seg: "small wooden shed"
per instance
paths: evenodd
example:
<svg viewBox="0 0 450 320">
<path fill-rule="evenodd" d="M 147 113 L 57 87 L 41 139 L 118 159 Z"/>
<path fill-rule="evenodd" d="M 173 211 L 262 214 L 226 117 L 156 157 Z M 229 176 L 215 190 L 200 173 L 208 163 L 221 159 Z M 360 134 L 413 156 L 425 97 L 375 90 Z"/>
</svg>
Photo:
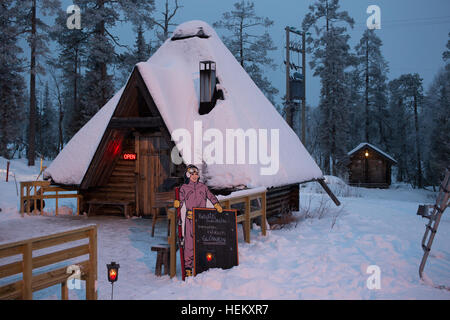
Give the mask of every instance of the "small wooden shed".
<svg viewBox="0 0 450 320">
<path fill-rule="evenodd" d="M 389 188 L 391 181 L 391 166 L 397 164 L 396 160 L 391 156 L 378 148 L 368 143 L 362 143 L 348 153 L 349 159 L 348 167 L 349 171 L 349 185 L 373 188 Z"/>
</svg>

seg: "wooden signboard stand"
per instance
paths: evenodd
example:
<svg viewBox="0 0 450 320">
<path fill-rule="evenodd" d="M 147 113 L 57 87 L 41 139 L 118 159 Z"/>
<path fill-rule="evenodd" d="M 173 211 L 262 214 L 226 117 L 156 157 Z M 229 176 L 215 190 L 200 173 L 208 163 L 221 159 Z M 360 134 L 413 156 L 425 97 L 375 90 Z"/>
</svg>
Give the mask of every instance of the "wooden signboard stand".
<svg viewBox="0 0 450 320">
<path fill-rule="evenodd" d="M 218 213 L 215 208 L 193 208 L 193 215 L 194 252 L 194 268 L 193 272 L 194 276 L 211 268 L 217 268 L 228 269 L 239 264 L 238 255 L 237 223 L 236 219 L 237 215 L 237 210 L 225 209 L 222 213 Z"/>
</svg>

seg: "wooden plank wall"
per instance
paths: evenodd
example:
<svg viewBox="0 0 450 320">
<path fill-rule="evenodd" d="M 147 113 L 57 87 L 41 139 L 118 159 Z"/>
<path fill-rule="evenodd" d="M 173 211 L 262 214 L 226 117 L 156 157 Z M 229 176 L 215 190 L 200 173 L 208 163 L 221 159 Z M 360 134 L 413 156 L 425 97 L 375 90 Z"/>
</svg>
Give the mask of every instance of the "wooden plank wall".
<svg viewBox="0 0 450 320">
<path fill-rule="evenodd" d="M 384 184 L 388 183 L 386 178 L 389 165 L 385 159 L 373 151 L 369 151 L 370 155 L 368 159 L 368 181 L 366 181 L 365 164 L 366 159 L 364 154 L 365 150 L 363 149 L 357 153 L 352 156 L 349 173 L 349 180 L 350 184 L 365 183 Z"/>
<path fill-rule="evenodd" d="M 84 192 L 84 200 L 87 201 L 96 199 L 105 200 L 120 200 L 135 201 L 136 195 L 135 161 L 122 160 L 122 153 L 130 152 L 134 152 L 134 137 L 129 137 L 123 141 L 122 152 L 117 157 L 114 162 L 114 168 L 105 185 L 100 186 L 93 188 L 91 188 Z M 116 206 L 104 206 L 92 214 L 100 214 L 123 215 L 123 214 L 120 208 Z"/>
<path fill-rule="evenodd" d="M 280 210 L 281 206 L 290 206 L 293 211 L 299 211 L 299 184 L 294 184 L 292 185 L 288 185 L 275 188 L 268 189 L 266 196 L 266 213 L 267 217 L 275 215 L 280 214 Z"/>
</svg>

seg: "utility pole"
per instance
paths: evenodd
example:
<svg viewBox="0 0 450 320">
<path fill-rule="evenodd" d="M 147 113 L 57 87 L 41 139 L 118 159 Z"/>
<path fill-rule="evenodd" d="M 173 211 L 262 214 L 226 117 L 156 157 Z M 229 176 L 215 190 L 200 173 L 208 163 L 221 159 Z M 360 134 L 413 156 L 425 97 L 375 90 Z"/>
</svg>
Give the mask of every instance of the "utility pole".
<svg viewBox="0 0 450 320">
<path fill-rule="evenodd" d="M 286 32 L 286 120 L 288 124 L 292 129 L 293 127 L 293 122 L 292 111 L 290 103 L 290 29 L 291 28 L 287 27 L 285 28 Z"/>
<path fill-rule="evenodd" d="M 302 110 L 302 142 L 305 146 L 306 144 L 306 49 L 305 51 L 306 45 L 306 36 L 304 32 L 302 34 L 302 65 L 303 85 L 303 89 Z"/>
<path fill-rule="evenodd" d="M 304 32 L 300 32 L 290 27 L 286 27 L 286 71 L 286 120 L 290 127 L 294 128 L 293 113 L 294 113 L 293 106 L 298 104 L 291 100 L 302 100 L 301 121 L 302 126 L 301 139 L 303 144 L 306 145 L 306 49 L 306 36 Z M 302 54 L 302 66 L 295 65 L 294 63 L 291 63 L 290 54 L 291 51 Z M 301 46 L 297 43 L 291 43 L 290 38 L 290 33 L 298 35 L 302 37 Z M 292 69 L 297 70 L 302 68 L 301 79 L 295 78 L 296 74 L 294 72 L 294 78 L 291 80 L 290 71 Z"/>
</svg>

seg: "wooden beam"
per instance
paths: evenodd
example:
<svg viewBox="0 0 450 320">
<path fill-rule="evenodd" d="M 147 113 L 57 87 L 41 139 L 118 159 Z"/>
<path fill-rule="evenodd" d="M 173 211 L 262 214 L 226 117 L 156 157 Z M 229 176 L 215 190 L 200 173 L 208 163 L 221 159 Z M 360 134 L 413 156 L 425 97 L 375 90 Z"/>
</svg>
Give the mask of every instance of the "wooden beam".
<svg viewBox="0 0 450 320">
<path fill-rule="evenodd" d="M 30 241 L 25 244 L 23 249 L 22 268 L 23 277 L 22 296 L 22 300 L 32 300 L 33 295 L 32 288 L 32 271 L 33 267 L 32 254 L 32 242 Z"/>
<path fill-rule="evenodd" d="M 154 101 L 144 81 L 140 72 L 137 72 L 137 80 L 136 82 L 138 89 L 147 105 L 150 110 L 150 112 L 153 116 L 157 116 L 161 117 L 159 110 Z M 161 122 L 160 131 L 168 144 L 171 150 L 172 150 L 175 145 L 176 144 L 172 141 L 170 133 L 165 123 Z M 136 67 L 135 70 L 138 71 Z"/>
<path fill-rule="evenodd" d="M 169 210 L 168 208 L 168 214 L 170 229 L 170 234 L 168 238 L 168 243 L 170 246 L 170 260 L 169 264 L 170 268 L 170 277 L 172 278 L 176 276 L 176 222 L 176 213 L 174 208 L 170 208 Z"/>
<path fill-rule="evenodd" d="M 129 117 L 123 118 L 113 117 L 110 122 L 109 127 L 114 129 L 121 128 L 158 128 L 162 125 L 162 121 L 161 117 Z"/>
<path fill-rule="evenodd" d="M 95 227 L 90 231 L 89 240 L 89 272 L 87 276 L 86 283 L 86 300 L 97 300 L 97 271 L 98 273 L 97 264 L 98 257 L 97 238 L 97 226 L 93 226 Z"/>
<path fill-rule="evenodd" d="M 332 192 L 329 188 L 324 179 L 316 179 L 330 197 L 336 205 L 336 206 L 340 206 L 341 203 L 340 202 L 337 198 Z"/>
</svg>

